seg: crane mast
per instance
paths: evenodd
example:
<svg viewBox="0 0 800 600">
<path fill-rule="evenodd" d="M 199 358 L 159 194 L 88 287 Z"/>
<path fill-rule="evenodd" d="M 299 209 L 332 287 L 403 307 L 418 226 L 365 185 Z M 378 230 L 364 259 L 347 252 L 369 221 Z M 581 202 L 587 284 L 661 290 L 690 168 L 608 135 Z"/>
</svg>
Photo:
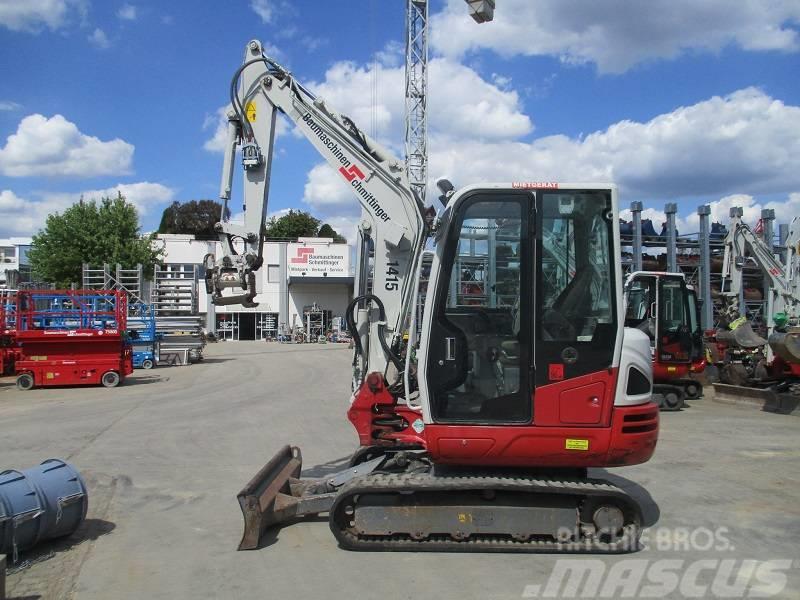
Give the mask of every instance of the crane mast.
<svg viewBox="0 0 800 600">
<path fill-rule="evenodd" d="M 406 21 L 405 115 L 405 137 L 407 169 L 410 185 L 420 199 L 424 203 L 427 181 L 427 107 L 428 51 L 427 47 L 428 9 L 428 0 L 407 0 Z"/>
<path fill-rule="evenodd" d="M 406 57 L 405 74 L 405 138 L 406 168 L 410 185 L 421 201 L 425 202 L 428 171 L 427 122 L 428 78 L 428 0 L 406 0 L 405 25 Z M 478 24 L 493 20 L 495 4 L 493 0 L 466 0 L 470 15 Z"/>
</svg>

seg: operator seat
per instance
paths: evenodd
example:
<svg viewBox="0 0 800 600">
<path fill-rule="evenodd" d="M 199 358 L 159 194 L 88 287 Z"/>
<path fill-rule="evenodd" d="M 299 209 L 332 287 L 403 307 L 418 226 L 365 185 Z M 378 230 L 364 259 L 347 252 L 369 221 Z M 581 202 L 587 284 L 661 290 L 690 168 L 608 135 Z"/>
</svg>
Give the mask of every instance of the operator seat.
<svg viewBox="0 0 800 600">
<path fill-rule="evenodd" d="M 576 322 L 588 315 L 591 305 L 591 295 L 585 291 L 591 284 L 593 280 L 592 266 L 586 266 L 580 270 L 554 301 L 551 308 L 545 311 L 542 320 L 545 339 L 570 340 L 576 339 L 577 335 Z"/>
</svg>

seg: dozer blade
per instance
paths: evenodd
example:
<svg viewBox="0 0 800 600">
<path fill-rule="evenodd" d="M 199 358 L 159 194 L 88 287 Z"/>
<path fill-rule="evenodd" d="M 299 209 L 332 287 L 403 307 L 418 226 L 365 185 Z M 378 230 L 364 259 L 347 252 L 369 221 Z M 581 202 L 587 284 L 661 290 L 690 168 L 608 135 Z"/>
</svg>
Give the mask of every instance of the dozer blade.
<svg viewBox="0 0 800 600">
<path fill-rule="evenodd" d="M 240 550 L 254 549 L 258 547 L 262 533 L 268 526 L 283 520 L 287 502 L 279 500 L 281 496 L 291 496 L 290 480 L 299 478 L 302 467 L 302 456 L 299 448 L 286 445 L 263 467 L 237 495 L 244 519 L 244 529 L 243 536 L 238 548 Z"/>
<path fill-rule="evenodd" d="M 299 480 L 302 467 L 302 456 L 298 447 L 286 445 L 282 448 L 256 475 L 237 496 L 244 518 L 244 531 L 238 550 L 258 549 L 263 532 L 272 525 L 288 521 L 296 517 L 328 511 L 336 493 L 324 493 L 324 484 L 314 480 L 304 481 Z"/>
<path fill-rule="evenodd" d="M 286 445 L 275 455 L 237 495 L 244 519 L 244 531 L 238 550 L 249 550 L 259 548 L 264 531 L 271 526 L 304 516 L 328 512 L 333 504 L 339 488 L 352 479 L 368 474 L 379 466 L 386 459 L 383 455 L 318 479 L 301 479 L 302 457 L 299 447 Z"/>
</svg>

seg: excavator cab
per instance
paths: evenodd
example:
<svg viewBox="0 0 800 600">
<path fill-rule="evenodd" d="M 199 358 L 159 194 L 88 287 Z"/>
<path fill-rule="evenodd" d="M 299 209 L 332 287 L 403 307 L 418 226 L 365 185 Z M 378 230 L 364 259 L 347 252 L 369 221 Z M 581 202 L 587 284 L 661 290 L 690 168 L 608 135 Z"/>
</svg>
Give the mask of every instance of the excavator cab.
<svg viewBox="0 0 800 600">
<path fill-rule="evenodd" d="M 691 362 L 692 346 L 692 334 L 689 313 L 689 296 L 687 287 L 682 277 L 660 277 L 658 284 L 658 310 L 656 348 L 656 353 L 659 362 L 682 364 Z"/>
<path fill-rule="evenodd" d="M 477 190 L 463 195 L 454 208 L 454 216 L 440 252 L 441 262 L 429 325 L 426 372 L 432 419 L 435 423 L 494 424 L 528 424 L 535 421 L 557 426 L 575 421 L 601 423 L 609 412 L 613 398 L 607 393 L 598 394 L 596 403 L 581 408 L 582 415 L 573 415 L 559 400 L 537 390 L 555 384 L 568 387 L 578 378 L 604 370 L 612 363 L 619 336 L 614 281 L 613 239 L 611 194 L 605 190 L 551 190 L 541 191 Z"/>
<path fill-rule="evenodd" d="M 655 387 L 654 391 L 659 400 L 662 409 L 676 409 L 683 405 L 683 398 L 697 398 L 702 390 L 699 382 L 690 378 L 690 374 L 702 372 L 704 365 L 702 330 L 699 321 L 699 303 L 694 289 L 687 285 L 683 273 L 635 272 L 629 276 L 626 286 L 626 326 L 645 332 L 651 340 Z"/>
</svg>

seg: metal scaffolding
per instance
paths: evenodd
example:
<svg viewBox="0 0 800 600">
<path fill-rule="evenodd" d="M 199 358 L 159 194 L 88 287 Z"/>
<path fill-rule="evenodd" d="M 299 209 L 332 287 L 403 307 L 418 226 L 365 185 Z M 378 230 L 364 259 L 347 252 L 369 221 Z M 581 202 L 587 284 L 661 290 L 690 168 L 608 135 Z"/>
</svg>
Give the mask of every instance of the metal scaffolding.
<svg viewBox="0 0 800 600">
<path fill-rule="evenodd" d="M 722 303 L 720 295 L 722 283 L 720 274 L 726 228 L 718 223 L 711 224 L 711 207 L 707 205 L 698 206 L 699 232 L 679 234 L 676 227 L 677 203 L 667 203 L 664 212 L 667 218 L 659 235 L 650 222 L 642 219 L 642 202 L 631 202 L 631 222 L 621 226 L 621 238 L 623 249 L 623 269 L 626 274 L 635 270 L 683 272 L 689 285 L 696 286 L 701 303 L 701 324 L 704 330 L 718 326 Z M 740 314 L 745 315 L 757 326 L 761 325 L 764 315 L 769 314 L 769 308 L 766 304 L 769 297 L 769 284 L 758 269 L 750 265 L 744 265 L 744 284 L 739 299 Z M 760 229 L 765 242 L 771 243 L 775 254 L 781 254 L 788 234 L 788 225 L 778 224 L 778 240 L 775 239 L 775 210 L 764 209 L 761 214 Z M 743 210 L 739 207 L 732 207 L 730 211 L 731 216 L 742 216 Z M 654 254 L 647 253 L 651 248 Z"/>
<path fill-rule="evenodd" d="M 427 181 L 427 72 L 428 52 L 427 48 L 428 6 L 427 0 L 407 0 L 406 19 L 405 122 L 406 164 L 410 186 L 424 203 Z"/>
</svg>

